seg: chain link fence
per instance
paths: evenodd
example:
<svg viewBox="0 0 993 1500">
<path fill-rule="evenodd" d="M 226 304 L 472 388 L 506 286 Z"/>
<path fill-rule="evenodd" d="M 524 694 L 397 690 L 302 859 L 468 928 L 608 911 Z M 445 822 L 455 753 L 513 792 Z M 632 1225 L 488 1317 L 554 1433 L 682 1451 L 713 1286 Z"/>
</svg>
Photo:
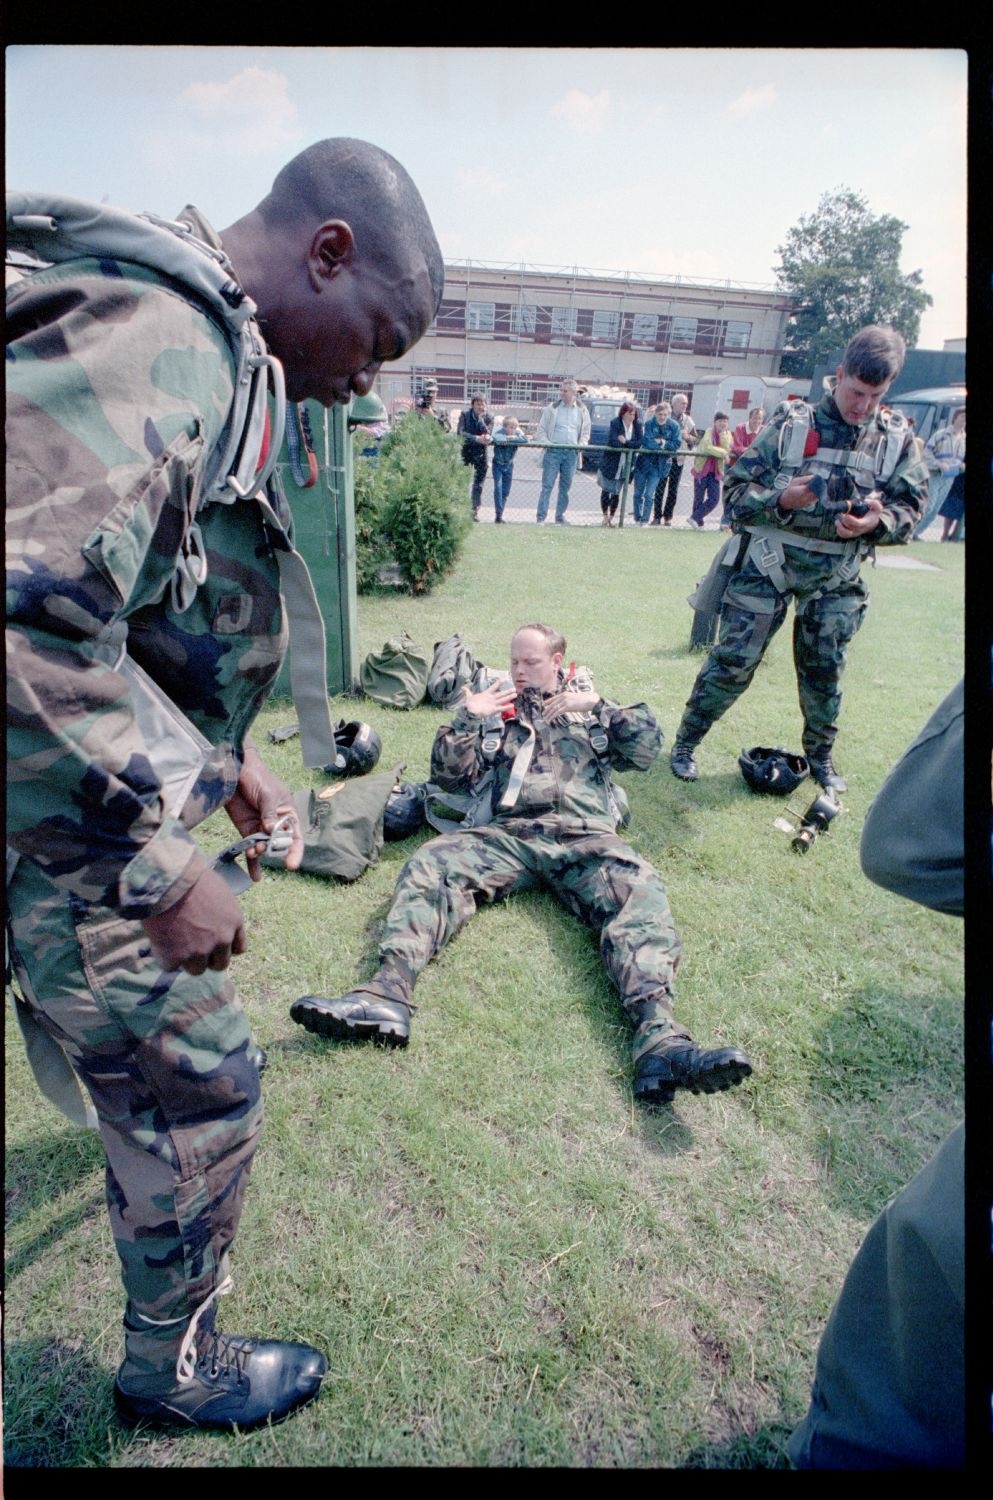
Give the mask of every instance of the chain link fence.
<svg viewBox="0 0 993 1500">
<path fill-rule="evenodd" d="M 536 523 L 543 482 L 544 457 L 548 453 L 560 454 L 571 451 L 578 455 L 575 471 L 569 486 L 564 518 L 569 525 L 598 526 L 604 524 L 597 470 L 601 454 L 608 451 L 616 454 L 619 450 L 591 444 L 585 448 L 547 447 L 529 443 L 517 448 L 509 492 L 506 496 L 503 523 Z M 691 452 L 681 450 L 678 458 L 681 468 L 676 499 L 669 524 L 674 528 L 689 529 L 693 497 Z M 635 452 L 621 452 L 618 476 L 623 480 L 614 521 L 615 526 L 634 525 L 633 509 Z M 487 471 L 478 518 L 481 523 L 493 523 L 495 519 L 492 463 L 492 449 L 487 449 Z M 562 508 L 559 496 L 560 478 L 556 475 L 548 501 L 547 520 L 551 525 Z M 466 504 L 470 504 L 470 491 L 476 470 L 466 465 Z M 716 529 L 720 514 L 719 508 L 709 517 L 711 528 Z M 661 498 L 652 509 L 652 518 L 663 510 Z"/>
<path fill-rule="evenodd" d="M 568 451 L 562 447 L 551 449 L 530 443 L 517 448 L 509 493 L 505 500 L 503 523 L 535 523 L 542 489 L 544 454 Z M 572 449 L 579 455 L 568 493 L 565 521 L 569 525 L 600 526 L 604 523 L 596 466 L 605 447 L 591 444 L 583 449 Z M 667 523 L 674 529 L 695 529 L 690 520 L 693 503 L 692 450 L 680 450 L 677 496 Z M 635 452 L 622 453 L 619 474 L 624 480 L 613 522 L 616 527 L 636 525 L 633 512 Z M 491 448 L 487 450 L 487 469 L 478 516 L 479 522 L 492 524 L 495 519 Z M 547 524 L 554 523 L 559 502 L 559 480 L 556 476 L 548 502 Z M 922 540 L 940 541 L 942 529 L 941 518 L 935 517 L 924 532 Z M 709 514 L 702 529 L 718 530 L 724 508 L 720 504 Z M 664 512 L 662 493 L 651 505 L 650 526 Z M 466 465 L 466 505 L 470 505 L 470 493 L 475 470 Z M 666 506 L 672 497 L 669 479 L 660 484 Z"/>
</svg>

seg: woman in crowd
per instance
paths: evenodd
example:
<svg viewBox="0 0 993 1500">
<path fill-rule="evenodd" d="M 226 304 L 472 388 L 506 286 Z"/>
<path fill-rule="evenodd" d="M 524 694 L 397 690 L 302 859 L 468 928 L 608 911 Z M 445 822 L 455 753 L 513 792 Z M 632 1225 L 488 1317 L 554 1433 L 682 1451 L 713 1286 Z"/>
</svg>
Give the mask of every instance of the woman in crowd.
<svg viewBox="0 0 993 1500">
<path fill-rule="evenodd" d="M 609 427 L 607 450 L 602 454 L 597 476 L 601 492 L 602 526 L 613 526 L 625 473 L 621 460 L 624 450 L 640 448 L 644 435 L 644 426 L 636 403 L 631 400 L 625 400 Z"/>
</svg>

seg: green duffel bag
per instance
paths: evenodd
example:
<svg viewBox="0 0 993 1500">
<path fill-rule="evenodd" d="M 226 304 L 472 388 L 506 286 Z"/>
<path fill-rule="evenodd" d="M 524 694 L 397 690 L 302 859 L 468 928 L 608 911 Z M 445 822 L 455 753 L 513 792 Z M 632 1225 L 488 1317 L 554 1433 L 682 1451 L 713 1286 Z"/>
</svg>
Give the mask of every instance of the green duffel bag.
<svg viewBox="0 0 993 1500">
<path fill-rule="evenodd" d="M 304 856 L 300 868 L 303 873 L 354 881 L 370 866 L 377 862 L 384 843 L 384 811 L 405 764 L 401 763 L 391 771 L 336 781 L 318 791 L 304 789 L 293 793 L 293 801 L 300 819 L 304 840 Z M 260 863 L 269 868 L 284 869 L 282 859 L 263 854 Z"/>
<path fill-rule="evenodd" d="M 431 661 L 404 630 L 399 636 L 390 638 L 379 652 L 370 653 L 360 667 L 360 684 L 364 693 L 378 703 L 394 708 L 408 709 L 418 705 L 425 699 Z"/>
</svg>

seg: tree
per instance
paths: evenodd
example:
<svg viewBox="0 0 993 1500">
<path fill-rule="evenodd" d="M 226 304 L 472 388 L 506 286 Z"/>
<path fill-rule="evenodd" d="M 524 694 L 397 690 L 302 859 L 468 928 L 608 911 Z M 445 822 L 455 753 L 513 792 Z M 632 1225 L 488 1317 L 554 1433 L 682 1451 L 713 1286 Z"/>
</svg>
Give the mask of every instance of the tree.
<svg viewBox="0 0 993 1500">
<path fill-rule="evenodd" d="M 775 271 L 779 285 L 799 303 L 787 329 L 788 349 L 781 362 L 782 375 L 808 376 L 862 327 L 874 323 L 890 325 L 903 334 L 909 347 L 916 344 L 922 313 L 934 300 L 922 287 L 922 273 L 918 270 L 905 275 L 899 268 L 902 235 L 908 226 L 892 215 L 873 216 L 864 197 L 843 187 L 822 196 L 815 213 L 802 216 L 776 251 L 781 260 Z"/>
</svg>

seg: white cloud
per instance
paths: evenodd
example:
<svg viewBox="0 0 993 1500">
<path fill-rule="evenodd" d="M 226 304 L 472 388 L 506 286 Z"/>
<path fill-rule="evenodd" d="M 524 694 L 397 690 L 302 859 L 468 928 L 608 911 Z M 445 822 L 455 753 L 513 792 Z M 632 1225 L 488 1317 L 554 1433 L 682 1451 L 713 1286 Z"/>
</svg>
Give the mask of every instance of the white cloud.
<svg viewBox="0 0 993 1500">
<path fill-rule="evenodd" d="M 778 91 L 772 83 L 753 89 L 747 89 L 726 105 L 726 112 L 736 116 L 743 116 L 772 107 L 778 100 Z"/>
<path fill-rule="evenodd" d="M 564 120 L 566 124 L 575 129 L 590 131 L 599 130 L 605 122 L 610 108 L 610 94 L 606 88 L 595 94 L 586 94 L 577 89 L 571 89 L 556 103 L 550 108 L 552 116 Z"/>
<path fill-rule="evenodd" d="M 298 125 L 298 108 L 289 93 L 289 80 L 285 74 L 250 65 L 226 80 L 190 83 L 180 94 L 179 103 L 191 124 L 209 132 L 212 142 L 223 149 L 250 152 L 263 151 L 295 141 Z"/>
</svg>

